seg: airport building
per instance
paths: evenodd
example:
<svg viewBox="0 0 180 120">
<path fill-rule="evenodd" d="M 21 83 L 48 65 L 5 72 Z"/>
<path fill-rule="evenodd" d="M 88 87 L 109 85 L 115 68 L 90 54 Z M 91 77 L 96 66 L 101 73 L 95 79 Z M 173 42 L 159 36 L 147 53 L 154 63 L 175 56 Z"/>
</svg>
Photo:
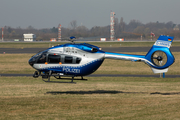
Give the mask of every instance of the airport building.
<svg viewBox="0 0 180 120">
<path fill-rule="evenodd" d="M 24 41 L 36 41 L 36 35 L 34 34 L 23 34 L 24 38 Z"/>
</svg>

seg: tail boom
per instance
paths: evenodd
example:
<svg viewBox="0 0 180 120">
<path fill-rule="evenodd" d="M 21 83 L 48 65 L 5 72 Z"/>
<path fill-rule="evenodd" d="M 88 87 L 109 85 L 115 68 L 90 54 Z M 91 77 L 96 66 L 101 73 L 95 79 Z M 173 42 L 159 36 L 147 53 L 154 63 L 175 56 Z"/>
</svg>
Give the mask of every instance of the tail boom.
<svg viewBox="0 0 180 120">
<path fill-rule="evenodd" d="M 149 65 L 149 66 L 153 66 L 153 63 L 151 61 L 147 60 L 145 55 L 137 55 L 129 54 L 115 53 L 105 52 L 105 58 L 107 59 L 111 59 L 124 60 L 136 62 L 143 62 Z"/>
<path fill-rule="evenodd" d="M 139 61 L 144 61 L 145 60 L 145 56 L 143 55 L 139 55 L 125 54 L 117 53 L 105 52 L 105 58 L 110 59 L 124 60 L 136 61 L 134 62 Z"/>
</svg>

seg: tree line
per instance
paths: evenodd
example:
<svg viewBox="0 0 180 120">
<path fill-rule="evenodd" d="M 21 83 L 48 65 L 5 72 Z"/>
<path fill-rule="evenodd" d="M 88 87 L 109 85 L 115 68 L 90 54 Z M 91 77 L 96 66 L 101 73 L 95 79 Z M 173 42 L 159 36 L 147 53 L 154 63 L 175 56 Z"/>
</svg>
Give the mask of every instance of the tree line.
<svg viewBox="0 0 180 120">
<path fill-rule="evenodd" d="M 121 19 L 115 18 L 115 23 L 114 28 L 115 34 L 115 38 L 135 39 L 140 39 L 142 35 L 142 37 L 147 40 L 152 38 L 151 37 L 151 32 L 153 32 L 157 37 L 160 35 L 167 35 L 174 36 L 176 40 L 180 38 L 180 33 L 179 29 L 180 25 L 177 25 L 170 21 L 166 23 L 156 22 L 151 22 L 144 24 L 138 20 L 131 20 L 128 24 L 124 22 L 123 18 L 121 16 Z M 77 24 L 76 20 L 74 20 L 70 23 L 70 27 L 68 28 L 64 28 L 62 24 L 61 32 L 62 38 L 66 39 L 70 37 L 70 36 L 74 36 L 77 38 L 87 38 L 91 37 L 96 38 L 101 38 L 101 37 L 109 39 L 110 37 L 110 25 L 104 26 L 95 26 L 90 29 L 83 25 L 77 26 Z M 36 39 L 39 40 L 48 40 L 48 41 L 52 38 L 57 38 L 58 36 L 58 26 L 56 27 L 49 28 L 37 29 L 31 26 L 26 27 L 28 28 L 22 29 L 21 27 L 13 28 L 9 26 L 5 26 L 4 29 L 4 38 L 5 40 L 16 39 L 23 39 L 23 34 L 28 33 L 32 33 L 36 35 Z M 179 28 L 175 30 L 174 28 Z"/>
</svg>

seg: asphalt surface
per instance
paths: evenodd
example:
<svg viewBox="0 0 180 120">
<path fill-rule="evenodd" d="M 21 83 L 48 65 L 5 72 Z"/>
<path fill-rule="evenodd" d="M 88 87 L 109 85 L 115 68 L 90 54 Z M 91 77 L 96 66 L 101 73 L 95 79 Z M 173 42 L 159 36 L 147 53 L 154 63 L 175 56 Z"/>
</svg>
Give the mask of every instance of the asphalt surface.
<svg viewBox="0 0 180 120">
<path fill-rule="evenodd" d="M 45 50 L 48 48 L 0 48 L 0 54 L 5 54 L 3 53 L 10 54 L 19 54 L 23 53 L 21 54 L 26 53 L 39 53 L 37 52 Z M 151 47 L 105 47 L 101 49 L 104 51 L 107 52 L 147 52 L 149 51 Z M 173 52 L 180 52 L 180 47 L 176 46 L 172 47 L 169 49 Z"/>
</svg>

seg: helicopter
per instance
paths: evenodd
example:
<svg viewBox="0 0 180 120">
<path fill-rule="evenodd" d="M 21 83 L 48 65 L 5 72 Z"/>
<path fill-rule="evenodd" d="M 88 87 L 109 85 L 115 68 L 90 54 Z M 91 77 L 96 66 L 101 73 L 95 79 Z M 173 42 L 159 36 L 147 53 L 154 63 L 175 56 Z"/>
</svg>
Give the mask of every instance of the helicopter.
<svg viewBox="0 0 180 120">
<path fill-rule="evenodd" d="M 168 71 L 168 67 L 174 63 L 175 59 L 169 48 L 170 48 L 172 42 L 174 38 L 174 37 L 170 36 L 160 35 L 156 42 L 154 44 L 146 55 L 137 55 L 129 54 L 115 53 L 102 51 L 99 47 L 86 43 L 74 43 L 74 41 L 75 37 L 70 37 L 70 39 L 72 43 L 68 43 L 61 45 L 55 46 L 38 53 L 30 58 L 28 62 L 30 66 L 37 70 L 32 77 L 36 78 L 40 76 L 42 76 L 42 80 L 46 82 L 50 82 L 50 77 L 53 76 L 57 79 L 63 79 L 60 77 L 70 77 L 72 78 L 70 83 L 75 83 L 72 81 L 76 79 L 73 78 L 76 77 L 80 76 L 82 78 L 79 80 L 87 80 L 82 77 L 91 74 L 97 70 L 101 65 L 103 63 L 104 59 L 108 59 L 127 60 L 135 62 L 143 62 L 149 66 L 155 74 L 156 73 L 164 73 Z"/>
</svg>

